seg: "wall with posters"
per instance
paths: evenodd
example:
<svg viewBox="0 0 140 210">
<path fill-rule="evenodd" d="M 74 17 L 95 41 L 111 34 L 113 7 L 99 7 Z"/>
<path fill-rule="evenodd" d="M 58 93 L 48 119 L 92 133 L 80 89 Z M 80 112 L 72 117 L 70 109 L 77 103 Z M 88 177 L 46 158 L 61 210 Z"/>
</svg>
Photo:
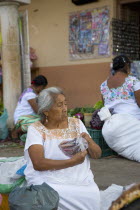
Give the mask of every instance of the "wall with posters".
<svg viewBox="0 0 140 210">
<path fill-rule="evenodd" d="M 70 14 L 69 19 L 69 54 L 70 60 L 88 59 L 109 57 L 110 55 L 110 25 L 110 7 L 106 6 L 105 7 L 101 7 L 88 10 L 84 10 L 79 12 L 74 12 Z"/>
<path fill-rule="evenodd" d="M 49 86 L 58 86 L 62 87 L 65 91 L 68 98 L 69 103 L 70 107 L 89 105 L 93 105 L 95 103 L 99 100 L 101 100 L 99 88 L 102 81 L 105 80 L 109 73 L 112 57 L 109 53 L 107 56 L 102 55 L 83 59 L 70 59 L 69 44 L 69 28 L 70 24 L 69 20 L 71 14 L 84 11 L 95 11 L 94 9 L 103 11 L 104 7 L 109 9 L 109 20 L 113 17 L 115 8 L 114 5 L 116 1 L 114 0 L 98 0 L 97 2 L 83 5 L 79 6 L 72 4 L 71 0 L 42 0 L 40 1 L 36 0 L 32 0 L 30 5 L 27 7 L 29 14 L 29 24 L 30 46 L 36 49 L 36 53 L 38 57 L 38 60 L 36 64 L 39 68 L 38 74 L 42 74 L 47 76 L 49 82 Z M 100 46 L 101 54 L 107 53 L 105 46 Z M 94 46 L 94 52 L 97 52 L 97 48 L 100 44 L 100 40 L 98 38 L 98 43 L 96 42 L 97 46 Z"/>
<path fill-rule="evenodd" d="M 94 13 L 98 10 L 102 10 L 104 6 L 109 8 L 109 18 L 111 19 L 114 13 L 113 9 L 115 1 L 109 0 L 98 0 L 97 2 L 83 5 L 81 6 L 77 6 L 72 3 L 71 0 L 42 0 L 40 1 L 36 0 L 32 0 L 30 5 L 28 6 L 29 18 L 29 22 L 30 44 L 31 46 L 36 49 L 36 52 L 39 56 L 38 62 L 38 66 L 42 67 L 47 66 L 71 65 L 80 64 L 91 63 L 106 62 L 110 62 L 110 57 L 103 58 L 104 56 L 99 57 L 96 59 L 88 59 L 88 58 L 80 60 L 71 61 L 69 55 L 69 18 L 72 13 L 79 13 L 83 11 L 90 10 Z M 99 42 L 99 32 L 100 28 L 99 28 L 98 32 L 95 32 L 95 36 L 98 37 L 96 40 Z M 105 51 L 105 46 L 101 46 Z M 96 30 L 98 28 L 95 26 Z"/>
</svg>

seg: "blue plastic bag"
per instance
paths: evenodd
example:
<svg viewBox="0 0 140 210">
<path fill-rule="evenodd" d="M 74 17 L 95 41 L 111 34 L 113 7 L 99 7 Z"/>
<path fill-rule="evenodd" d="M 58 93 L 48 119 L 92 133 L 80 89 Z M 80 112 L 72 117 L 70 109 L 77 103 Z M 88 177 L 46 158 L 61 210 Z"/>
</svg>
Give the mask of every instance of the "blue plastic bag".
<svg viewBox="0 0 140 210">
<path fill-rule="evenodd" d="M 27 166 L 27 164 L 26 164 L 20 168 L 16 173 L 17 174 L 23 176 L 24 176 L 24 171 Z"/>
<path fill-rule="evenodd" d="M 2 115 L 0 117 L 0 140 L 5 139 L 8 135 L 8 131 L 7 122 L 8 114 L 6 109 L 4 109 L 4 111 Z"/>
</svg>

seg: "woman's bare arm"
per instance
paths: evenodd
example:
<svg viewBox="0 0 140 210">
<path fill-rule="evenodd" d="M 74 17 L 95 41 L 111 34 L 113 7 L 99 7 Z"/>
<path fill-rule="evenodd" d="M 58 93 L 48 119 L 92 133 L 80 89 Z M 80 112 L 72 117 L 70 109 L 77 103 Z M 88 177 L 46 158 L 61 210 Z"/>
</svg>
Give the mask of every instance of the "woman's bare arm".
<svg viewBox="0 0 140 210">
<path fill-rule="evenodd" d="M 38 106 L 36 102 L 36 99 L 32 99 L 28 100 L 28 101 L 30 105 L 36 114 L 38 111 Z"/>
<path fill-rule="evenodd" d="M 92 158 L 96 159 L 101 157 L 101 152 L 102 154 L 101 148 L 96 144 L 92 138 L 90 138 L 90 136 L 86 133 L 84 132 L 80 135 L 84 138 L 85 138 L 88 143 L 88 150 L 89 154 L 91 157 Z"/>
<path fill-rule="evenodd" d="M 52 170 L 57 170 L 66 168 L 74 166 L 83 162 L 87 153 L 87 151 L 85 151 L 78 153 L 71 158 L 72 159 L 62 160 L 56 160 L 48 159 L 44 157 L 44 149 L 42 145 L 37 144 L 35 145 L 30 146 L 28 150 L 34 169 L 39 171 Z"/>
<path fill-rule="evenodd" d="M 104 100 L 102 94 L 101 97 L 103 103 L 104 105 Z"/>
<path fill-rule="evenodd" d="M 134 92 L 135 98 L 138 105 L 140 108 L 140 90 L 138 90 Z"/>
</svg>

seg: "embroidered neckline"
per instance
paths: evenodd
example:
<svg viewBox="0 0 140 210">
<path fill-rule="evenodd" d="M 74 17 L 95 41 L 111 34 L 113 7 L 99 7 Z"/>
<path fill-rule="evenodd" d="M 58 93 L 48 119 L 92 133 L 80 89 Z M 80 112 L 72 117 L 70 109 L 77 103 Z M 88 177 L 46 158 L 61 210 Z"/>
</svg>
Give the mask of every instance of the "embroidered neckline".
<svg viewBox="0 0 140 210">
<path fill-rule="evenodd" d="M 70 118 L 68 116 L 67 120 L 68 118 L 68 127 L 66 128 L 59 128 L 53 129 L 49 129 L 39 121 L 38 121 L 41 126 L 48 131 L 57 130 L 55 131 L 60 130 L 64 130 L 69 129 L 70 123 Z"/>
<path fill-rule="evenodd" d="M 75 118 L 68 117 L 68 128 L 58 129 L 47 129 L 40 121 L 34 122 L 32 126 L 36 128 L 41 135 L 42 135 L 44 140 L 45 140 L 44 136 L 48 136 L 46 137 L 51 140 L 51 139 L 55 138 L 60 139 L 60 140 L 65 139 L 69 136 L 69 138 L 73 139 L 73 138 L 77 137 L 77 134 L 79 134 L 79 120 Z"/>
<path fill-rule="evenodd" d="M 126 76 L 124 83 L 122 85 L 115 88 L 109 88 L 107 83 L 107 79 L 106 82 L 106 87 L 107 87 L 109 91 L 114 90 L 116 90 L 122 88 L 126 83 L 130 76 L 128 76 L 127 78 Z"/>
</svg>

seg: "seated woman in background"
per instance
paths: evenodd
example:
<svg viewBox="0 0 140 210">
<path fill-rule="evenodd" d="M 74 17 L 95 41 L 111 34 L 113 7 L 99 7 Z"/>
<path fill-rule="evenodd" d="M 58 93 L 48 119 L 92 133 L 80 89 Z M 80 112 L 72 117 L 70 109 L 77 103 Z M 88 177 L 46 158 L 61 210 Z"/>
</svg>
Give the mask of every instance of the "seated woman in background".
<svg viewBox="0 0 140 210">
<path fill-rule="evenodd" d="M 26 134 L 22 134 L 27 132 L 27 129 L 30 124 L 40 119 L 38 115 L 37 114 L 38 110 L 38 106 L 36 102 L 36 98 L 39 93 L 47 86 L 48 82 L 46 78 L 42 75 L 38 75 L 31 83 L 31 86 L 24 90 L 20 97 L 19 98 L 17 106 L 14 113 L 14 117 L 15 127 L 12 132 L 12 140 L 14 141 L 18 141 L 19 139 L 19 135 L 21 135 L 20 139 L 24 141 L 25 141 L 26 137 Z"/>
<path fill-rule="evenodd" d="M 127 56 L 121 55 L 123 56 L 118 56 L 113 59 L 113 74 L 106 81 L 101 84 L 101 93 L 103 98 L 104 106 L 109 109 L 109 108 L 113 108 L 114 115 L 110 116 L 109 111 L 106 112 L 107 109 L 102 108 L 99 113 L 101 120 L 105 120 L 105 122 L 102 131 L 104 137 L 108 145 L 119 154 L 132 160 L 140 161 L 140 103 L 140 81 L 135 77 L 130 75 L 130 61 Z"/>
<path fill-rule="evenodd" d="M 59 193 L 60 198 L 59 205 L 59 209 L 64 210 L 68 209 L 79 210 L 100 210 L 100 195 L 99 190 L 95 182 L 94 183 L 93 175 L 90 168 L 90 164 L 89 155 L 92 158 L 96 158 L 100 157 L 101 153 L 101 149 L 90 137 L 83 123 L 79 119 L 75 118 L 67 117 L 67 108 L 66 99 L 63 91 L 59 88 L 52 87 L 44 90 L 39 94 L 38 99 L 38 112 L 41 118 L 41 121 L 36 122 L 29 126 L 27 136 L 25 147 L 25 158 L 27 161 L 27 167 L 25 170 L 25 175 L 28 185 L 40 185 L 44 182 L 51 186 L 55 190 Z M 69 149 L 71 148 L 71 144 L 75 138 L 80 137 L 78 136 L 82 136 L 88 144 L 88 149 L 83 151 L 78 152 L 71 157 L 67 156 L 60 148 L 60 143 L 64 142 L 64 141 L 69 143 Z"/>
</svg>

